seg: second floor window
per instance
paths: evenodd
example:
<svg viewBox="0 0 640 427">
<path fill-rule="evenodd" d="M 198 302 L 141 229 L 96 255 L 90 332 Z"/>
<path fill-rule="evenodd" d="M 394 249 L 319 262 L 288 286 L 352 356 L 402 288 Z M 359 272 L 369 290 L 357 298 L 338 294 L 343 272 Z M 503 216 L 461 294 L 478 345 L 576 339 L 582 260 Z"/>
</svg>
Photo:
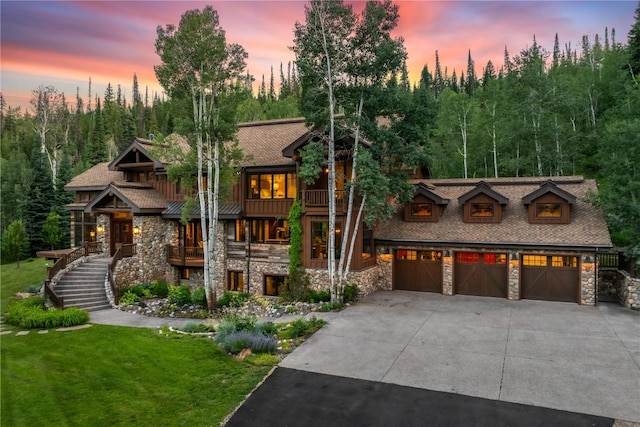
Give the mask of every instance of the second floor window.
<svg viewBox="0 0 640 427">
<path fill-rule="evenodd" d="M 294 199 L 296 196 L 296 178 L 295 173 L 289 172 L 287 173 L 272 173 L 250 174 L 248 181 L 248 187 L 247 198 L 252 199 Z"/>
</svg>

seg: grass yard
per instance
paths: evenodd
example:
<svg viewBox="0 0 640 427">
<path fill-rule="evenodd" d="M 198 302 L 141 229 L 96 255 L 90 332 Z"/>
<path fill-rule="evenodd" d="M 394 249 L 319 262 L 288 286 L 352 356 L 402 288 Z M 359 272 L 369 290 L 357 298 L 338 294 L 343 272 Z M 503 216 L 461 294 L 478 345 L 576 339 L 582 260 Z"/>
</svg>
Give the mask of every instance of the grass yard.
<svg viewBox="0 0 640 427">
<path fill-rule="evenodd" d="M 1 426 L 139 426 L 176 425 L 195 426 L 218 425 L 268 373 L 270 366 L 255 366 L 245 361 L 239 361 L 224 354 L 211 339 L 188 336 L 165 336 L 152 329 L 95 325 L 89 328 L 68 332 L 51 331 L 47 334 L 37 334 L 35 330 L 26 336 L 7 335 L 2 337 L 0 350 L 1 370 Z"/>
<path fill-rule="evenodd" d="M 4 313 L 10 299 L 15 293 L 23 291 L 31 286 L 42 284 L 46 277 L 46 265 L 52 266 L 54 261 L 47 261 L 43 258 L 34 258 L 20 261 L 20 268 L 16 268 L 16 263 L 0 264 L 0 312 Z"/>
</svg>

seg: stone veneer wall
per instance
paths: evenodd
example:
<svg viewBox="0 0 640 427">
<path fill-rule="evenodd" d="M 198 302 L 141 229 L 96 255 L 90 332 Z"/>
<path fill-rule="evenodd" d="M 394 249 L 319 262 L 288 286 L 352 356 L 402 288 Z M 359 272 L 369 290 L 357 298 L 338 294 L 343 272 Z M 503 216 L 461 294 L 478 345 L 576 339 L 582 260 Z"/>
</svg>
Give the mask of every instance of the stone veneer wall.
<svg viewBox="0 0 640 427">
<path fill-rule="evenodd" d="M 175 222 L 163 220 L 160 216 L 134 216 L 133 221 L 133 227 L 139 226 L 141 230 L 140 236 L 133 236 L 133 243 L 137 243 L 137 254 L 132 257 L 124 258 L 118 262 L 114 274 L 116 283 L 119 287 L 128 285 L 161 280 L 165 280 L 169 283 L 178 283 L 177 270 L 166 262 L 166 245 L 176 243 L 178 230 Z"/>
<path fill-rule="evenodd" d="M 618 293 L 621 303 L 626 307 L 634 309 L 640 309 L 640 278 L 633 278 L 625 271 L 619 270 L 618 272 L 622 279 L 617 281 Z"/>
<path fill-rule="evenodd" d="M 260 296 L 264 295 L 264 275 L 284 276 L 288 275 L 289 262 L 285 262 L 270 260 L 251 260 L 249 267 L 251 272 L 248 273 L 246 260 L 242 259 L 229 259 L 227 262 L 227 271 L 241 271 L 245 280 L 245 290 L 251 294 Z M 379 288 L 379 277 L 380 275 L 378 266 L 364 270 L 350 273 L 348 283 L 358 285 L 359 297 L 363 297 Z M 314 269 L 308 268 L 306 271 L 309 277 L 311 288 L 317 290 L 326 290 L 329 286 L 328 274 L 326 269 Z M 223 283 L 226 291 L 226 277 Z"/>
</svg>

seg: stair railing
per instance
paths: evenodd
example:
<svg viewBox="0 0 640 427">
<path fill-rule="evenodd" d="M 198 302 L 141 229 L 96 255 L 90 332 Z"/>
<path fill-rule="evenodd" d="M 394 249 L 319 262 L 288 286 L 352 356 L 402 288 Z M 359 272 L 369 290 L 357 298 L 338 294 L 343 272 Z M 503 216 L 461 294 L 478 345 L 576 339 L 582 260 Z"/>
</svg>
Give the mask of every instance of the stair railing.
<svg viewBox="0 0 640 427">
<path fill-rule="evenodd" d="M 44 289 L 45 295 L 49 297 L 52 303 L 57 307 L 64 308 L 64 299 L 56 293 L 52 285 L 52 281 L 54 277 L 71 263 L 83 257 L 93 253 L 102 253 L 102 243 L 96 242 L 84 242 L 83 246 L 79 247 L 71 252 L 64 255 L 55 262 L 53 266 L 47 268 L 46 278 L 44 284 Z"/>
</svg>

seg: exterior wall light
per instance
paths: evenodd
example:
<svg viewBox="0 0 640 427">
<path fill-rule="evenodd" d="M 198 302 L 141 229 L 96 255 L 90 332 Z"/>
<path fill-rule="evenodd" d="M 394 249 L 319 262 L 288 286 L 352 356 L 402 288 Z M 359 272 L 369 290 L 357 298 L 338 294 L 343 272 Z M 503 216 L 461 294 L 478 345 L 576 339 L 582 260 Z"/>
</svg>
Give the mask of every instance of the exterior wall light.
<svg viewBox="0 0 640 427">
<path fill-rule="evenodd" d="M 97 231 L 98 233 L 102 233 L 106 230 L 105 229 L 103 225 L 98 225 L 97 227 Z"/>
<path fill-rule="evenodd" d="M 133 234 L 136 236 L 140 236 L 141 234 L 141 228 L 138 226 L 134 226 L 133 229 Z"/>
</svg>

